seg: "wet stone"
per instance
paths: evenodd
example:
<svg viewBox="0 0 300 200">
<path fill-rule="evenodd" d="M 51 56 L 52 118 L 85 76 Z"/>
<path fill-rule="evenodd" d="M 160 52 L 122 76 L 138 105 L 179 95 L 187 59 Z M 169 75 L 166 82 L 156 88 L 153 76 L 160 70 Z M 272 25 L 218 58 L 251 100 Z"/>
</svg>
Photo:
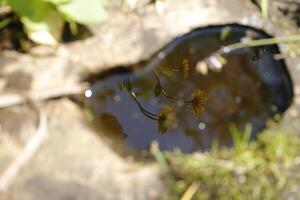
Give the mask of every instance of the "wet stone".
<svg viewBox="0 0 300 200">
<path fill-rule="evenodd" d="M 275 45 L 229 49 L 230 44 L 271 37 L 264 32 L 250 27 L 233 24 L 231 25 L 213 26 L 197 29 L 187 34 L 177 38 L 160 51 L 144 64 L 132 66 L 132 72 L 126 74 L 111 72 L 106 72 L 106 78 L 100 80 L 87 92 L 88 96 L 87 102 L 94 112 L 94 127 L 105 137 L 115 144 L 121 144 L 131 150 L 147 150 L 153 140 L 158 140 L 161 150 L 172 150 L 179 147 L 183 152 L 192 152 L 198 150 L 206 150 L 216 139 L 220 145 L 232 145 L 230 127 L 236 126 L 242 133 L 246 126 L 251 127 L 251 133 L 252 139 L 265 128 L 266 120 L 273 118 L 275 114 L 284 112 L 291 103 L 293 95 L 292 84 L 287 70 L 283 60 L 274 60 L 274 55 L 279 53 L 278 47 Z"/>
</svg>

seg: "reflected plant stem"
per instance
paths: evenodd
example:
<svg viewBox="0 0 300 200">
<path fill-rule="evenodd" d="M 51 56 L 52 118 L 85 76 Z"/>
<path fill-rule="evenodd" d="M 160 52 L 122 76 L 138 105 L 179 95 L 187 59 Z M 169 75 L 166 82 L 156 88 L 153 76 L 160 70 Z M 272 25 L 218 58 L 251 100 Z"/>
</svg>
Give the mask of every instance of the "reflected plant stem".
<svg viewBox="0 0 300 200">
<path fill-rule="evenodd" d="M 262 39 L 254 40 L 247 42 L 242 42 L 236 43 L 226 46 L 222 48 L 217 52 L 215 53 L 228 53 L 235 50 L 248 47 L 252 47 L 265 46 L 283 43 L 287 43 L 300 42 L 300 35 L 294 35 L 292 36 L 286 37 L 282 37 Z"/>
<path fill-rule="evenodd" d="M 143 108 L 143 107 L 136 96 L 134 92 L 131 90 L 129 94 L 131 95 L 137 104 L 140 110 L 144 115 L 150 119 L 154 120 L 158 122 L 158 129 L 160 133 L 166 133 L 168 129 L 172 127 L 176 119 L 176 117 L 174 111 L 172 107 L 167 105 L 161 108 L 158 114 L 154 114 L 150 112 Z"/>
<path fill-rule="evenodd" d="M 225 64 L 227 63 L 225 58 L 223 56 L 228 54 L 236 50 L 253 47 L 259 47 L 277 44 L 286 43 L 293 43 L 300 42 L 300 35 L 292 35 L 294 36 L 284 37 L 280 37 L 261 39 L 254 40 L 246 42 L 240 42 L 231 44 L 220 48 L 205 58 L 198 61 L 197 66 L 203 66 L 207 68 L 207 67 L 213 70 L 220 71 Z M 258 53 L 258 57 L 257 54 L 254 58 L 254 61 L 258 59 L 259 59 L 260 55 Z"/>
<path fill-rule="evenodd" d="M 132 91 L 131 90 L 129 94 L 133 97 L 133 98 L 137 104 L 142 113 L 149 118 L 153 120 L 157 120 L 158 122 L 158 117 L 157 115 L 150 112 L 143 108 L 143 107 L 137 98 L 134 92 Z"/>
<path fill-rule="evenodd" d="M 157 72 L 155 71 L 154 70 L 154 74 L 157 81 L 157 85 L 158 84 L 161 91 L 161 94 L 167 98 L 178 101 L 179 100 L 183 100 L 180 98 L 174 97 L 168 94 L 162 86 Z M 192 100 L 184 100 L 182 101 L 186 104 L 192 104 Z"/>
<path fill-rule="evenodd" d="M 180 100 L 180 98 L 177 98 L 169 95 L 162 86 L 157 73 L 158 72 L 154 71 L 154 74 L 157 81 L 157 85 L 158 83 L 160 90 L 161 88 L 161 94 L 166 97 L 173 100 Z"/>
</svg>

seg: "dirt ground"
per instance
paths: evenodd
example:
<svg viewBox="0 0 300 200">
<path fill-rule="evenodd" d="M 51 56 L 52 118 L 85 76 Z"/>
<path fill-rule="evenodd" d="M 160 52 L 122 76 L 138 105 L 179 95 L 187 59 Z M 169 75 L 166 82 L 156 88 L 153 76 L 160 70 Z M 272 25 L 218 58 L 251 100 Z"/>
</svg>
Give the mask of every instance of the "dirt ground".
<svg viewBox="0 0 300 200">
<path fill-rule="evenodd" d="M 59 45 L 56 49 L 45 47 L 34 47 L 29 54 L 22 54 L 15 51 L 8 50 L 0 52 L 0 88 L 1 94 L 17 93 L 22 94 L 29 92 L 39 93 L 50 89 L 76 85 L 88 74 L 98 73 L 106 69 L 121 65 L 129 65 L 148 58 L 155 52 L 176 37 L 197 27 L 219 24 L 236 23 L 253 26 L 262 29 L 275 36 L 283 36 L 289 31 L 299 32 L 292 16 L 283 14 L 278 9 L 281 4 L 274 4 L 271 10 L 269 18 L 262 18 L 257 6 L 247 0 L 175 0 L 171 1 L 167 0 L 163 2 L 163 12 L 158 12 L 152 4 L 141 5 L 133 11 L 120 10 L 120 1 L 115 1 L 108 6 L 110 18 L 102 24 L 89 27 L 94 35 L 84 40 Z M 59 98 L 43 102 L 40 106 L 46 120 L 40 146 L 28 161 L 20 169 L 9 186 L 0 191 L 0 199 L 22 200 L 57 199 L 158 199 L 163 190 L 164 186 L 158 166 L 154 163 L 146 164 L 134 161 L 131 157 L 121 157 L 90 128 L 87 124 L 84 113 L 80 106 L 68 98 Z M 41 125 L 40 112 L 34 109 L 35 105 L 28 104 L 20 106 L 14 106 L 0 110 L 0 177 L 8 168 L 22 153 L 26 144 L 34 137 Z M 287 62 L 295 87 L 295 95 L 294 102 L 284 116 L 283 121 L 287 128 L 300 131 L 299 123 L 297 119 L 300 112 L 300 58 L 287 58 Z M 286 52 L 286 46 L 281 45 L 282 50 Z"/>
</svg>

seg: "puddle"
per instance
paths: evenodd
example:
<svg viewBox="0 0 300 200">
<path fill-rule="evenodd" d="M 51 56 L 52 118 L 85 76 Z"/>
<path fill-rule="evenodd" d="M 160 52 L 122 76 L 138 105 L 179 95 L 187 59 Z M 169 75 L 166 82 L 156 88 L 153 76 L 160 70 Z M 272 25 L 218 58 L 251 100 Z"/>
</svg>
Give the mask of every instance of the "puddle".
<svg viewBox="0 0 300 200">
<path fill-rule="evenodd" d="M 197 29 L 176 39 L 164 48 L 145 64 L 136 67 L 140 67 L 144 69 L 125 74 L 112 73 L 110 77 L 99 81 L 92 87 L 92 95 L 89 99 L 89 103 L 95 114 L 94 126 L 114 142 L 124 144 L 131 150 L 141 150 L 148 149 L 153 140 L 158 141 L 162 150 L 172 150 L 177 147 L 184 152 L 190 152 L 208 149 L 214 140 L 218 139 L 219 143 L 223 145 L 231 145 L 231 139 L 229 125 L 233 124 L 241 130 L 245 129 L 246 125 L 250 124 L 252 128 L 252 137 L 264 129 L 266 120 L 273 117 L 277 113 L 283 113 L 289 106 L 293 96 L 292 84 L 284 62 L 273 59 L 274 55 L 279 53 L 277 45 L 237 49 L 224 55 L 211 57 L 206 63 L 200 62 L 221 47 L 244 40 L 265 38 L 270 37 L 263 32 L 249 27 L 235 25 L 214 26 Z"/>
</svg>

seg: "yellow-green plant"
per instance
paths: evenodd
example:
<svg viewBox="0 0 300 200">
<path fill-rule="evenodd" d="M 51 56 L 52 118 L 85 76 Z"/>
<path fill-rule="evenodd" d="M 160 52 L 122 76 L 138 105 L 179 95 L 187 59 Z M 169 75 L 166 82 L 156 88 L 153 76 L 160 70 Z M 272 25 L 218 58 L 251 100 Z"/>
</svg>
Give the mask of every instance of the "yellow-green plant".
<svg viewBox="0 0 300 200">
<path fill-rule="evenodd" d="M 258 136 L 257 141 L 250 141 L 249 139 L 251 128 L 247 127 L 244 133 L 239 132 L 235 127 L 231 125 L 234 143 L 232 148 L 216 148 L 212 151 L 194 154 L 185 154 L 178 151 L 173 153 L 161 152 L 156 148 L 156 152 L 152 152 L 161 167 L 162 159 L 169 182 L 170 190 L 164 199 L 283 199 L 288 198 L 286 194 L 292 198 L 298 195 L 291 192 L 300 182 L 300 178 L 295 175 L 299 169 L 300 159 L 300 139 L 298 134 L 287 132 L 279 127 L 266 131 Z"/>
<path fill-rule="evenodd" d="M 267 17 L 268 15 L 269 0 L 262 0 L 260 1 L 261 9 L 261 13 L 263 17 Z"/>
<path fill-rule="evenodd" d="M 63 29 L 64 22 L 69 22 L 75 31 L 76 29 L 76 23 L 83 24 L 97 23 L 103 21 L 107 16 L 104 6 L 105 3 L 104 0 L 91 0 L 87 1 L 83 0 L 0 0 L 0 5 L 5 5 L 9 6 L 14 13 L 19 17 L 24 26 L 25 31 L 30 39 L 37 43 L 45 44 L 50 45 L 56 45 L 60 41 Z"/>
</svg>

